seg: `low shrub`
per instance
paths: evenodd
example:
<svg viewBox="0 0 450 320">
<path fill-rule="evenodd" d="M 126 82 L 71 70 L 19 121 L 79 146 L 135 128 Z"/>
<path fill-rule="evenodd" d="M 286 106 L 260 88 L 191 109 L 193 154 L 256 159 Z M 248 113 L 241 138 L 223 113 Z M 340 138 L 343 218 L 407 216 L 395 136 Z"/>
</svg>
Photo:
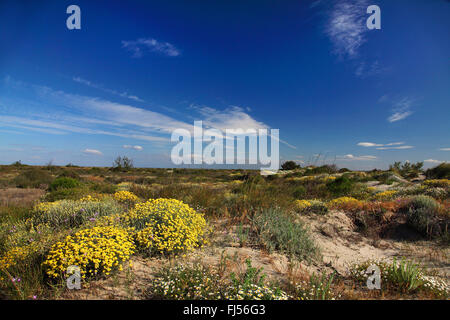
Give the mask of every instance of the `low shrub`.
<svg viewBox="0 0 450 320">
<path fill-rule="evenodd" d="M 318 200 L 296 200 L 295 204 L 296 206 L 296 211 L 300 213 L 312 213 L 322 215 L 326 214 L 328 212 L 328 208 L 322 201 Z"/>
<path fill-rule="evenodd" d="M 387 191 L 380 192 L 374 195 L 374 199 L 378 201 L 384 201 L 393 199 L 398 192 L 395 190 L 385 190 Z"/>
<path fill-rule="evenodd" d="M 432 180 L 427 180 L 423 181 L 423 183 L 425 186 L 432 187 L 437 187 L 446 188 L 450 187 L 450 180 L 448 179 L 430 179 Z"/>
<path fill-rule="evenodd" d="M 276 286 L 264 283 L 265 274 L 261 274 L 262 270 L 253 267 L 250 259 L 246 260 L 247 267 L 245 271 L 238 275 L 231 273 L 229 277 L 222 270 L 197 264 L 191 266 L 182 264 L 171 267 L 163 268 L 156 276 L 148 293 L 149 297 L 158 299 L 195 300 L 215 300 L 219 299 L 242 300 L 288 300 L 288 295 Z"/>
<path fill-rule="evenodd" d="M 409 204 L 407 214 L 407 223 L 418 231 L 424 235 L 434 238 L 442 236 L 446 237 L 448 232 L 448 219 L 442 218 L 439 215 L 439 203 L 431 197 L 423 195 L 419 195 L 412 198 Z"/>
<path fill-rule="evenodd" d="M 66 228 L 74 228 L 90 221 L 93 222 L 102 216 L 118 214 L 124 210 L 116 202 L 110 199 L 106 199 L 103 201 L 86 201 L 62 200 L 54 202 L 46 202 L 36 205 L 33 211 L 32 223 L 37 224 L 46 224 L 55 229 Z"/>
<path fill-rule="evenodd" d="M 275 208 L 264 210 L 254 216 L 252 220 L 252 224 L 256 231 L 256 236 L 259 241 L 269 252 L 278 251 L 298 260 L 309 260 L 317 254 L 318 250 L 315 244 L 310 238 L 307 230 L 302 223 L 294 221 L 293 217 L 280 210 Z"/>
<path fill-rule="evenodd" d="M 78 266 L 83 279 L 91 276 L 108 275 L 115 270 L 122 270 L 122 264 L 128 260 L 134 251 L 135 247 L 131 237 L 125 230 L 114 227 L 94 227 L 90 229 L 85 229 L 77 232 L 73 235 L 67 236 L 65 241 L 56 243 L 51 249 L 46 259 L 43 264 L 46 270 L 46 274 L 51 278 L 57 278 L 62 276 L 67 270 L 68 266 Z"/>
<path fill-rule="evenodd" d="M 140 247 L 151 253 L 157 252 L 162 253 L 176 253 L 188 250 L 192 250 L 202 244 L 206 226 L 206 222 L 202 214 L 198 213 L 193 209 L 181 201 L 173 199 L 156 199 L 141 203 L 136 204 L 135 208 L 131 210 L 125 216 L 126 223 L 137 230 L 136 239 Z"/>
<path fill-rule="evenodd" d="M 137 203 L 139 200 L 139 199 L 136 195 L 131 192 L 127 191 L 119 191 L 115 193 L 113 197 L 118 202 L 126 205 L 130 207 Z"/>
<path fill-rule="evenodd" d="M 49 187 L 49 191 L 55 191 L 63 189 L 70 189 L 78 187 L 80 184 L 78 180 L 68 177 L 61 177 L 57 178 L 51 183 Z"/>
<path fill-rule="evenodd" d="M 20 174 L 14 178 L 13 183 L 19 188 L 45 188 L 52 182 L 53 178 L 48 171 L 36 168 L 30 168 Z"/>
<path fill-rule="evenodd" d="M 363 202 L 351 197 L 342 197 L 331 200 L 328 204 L 328 207 L 335 209 L 337 209 L 347 211 L 358 211 L 362 209 L 364 205 L 364 202 Z"/>
<path fill-rule="evenodd" d="M 351 180 L 345 175 L 344 175 L 340 177 L 339 177 L 334 180 L 329 182 L 326 184 L 327 188 L 333 195 L 340 196 L 349 194 L 353 189 L 355 183 Z"/>
<path fill-rule="evenodd" d="M 301 199 L 306 193 L 306 191 L 305 187 L 302 186 L 298 186 L 298 188 L 297 186 L 293 192 L 293 197 L 296 199 Z"/>
<path fill-rule="evenodd" d="M 428 169 L 425 173 L 427 178 L 430 179 L 450 179 L 450 163 L 446 162 L 448 163 L 443 163 L 433 168 Z"/>
<path fill-rule="evenodd" d="M 389 290 L 412 293 L 417 292 L 425 292 L 433 294 L 438 298 L 448 298 L 450 292 L 449 288 L 445 282 L 439 280 L 434 277 L 430 276 L 428 270 L 410 260 L 402 258 L 399 262 L 396 258 L 392 263 L 380 260 L 371 260 L 358 264 L 353 265 L 350 270 L 351 276 L 357 281 L 365 283 L 368 277 L 367 270 L 370 266 L 375 265 L 380 269 L 381 283 L 381 290 Z"/>
<path fill-rule="evenodd" d="M 333 273 L 328 276 L 324 271 L 321 276 L 314 274 L 310 277 L 309 276 L 309 281 L 302 281 L 299 283 L 292 283 L 293 289 L 291 289 L 294 299 L 299 300 L 335 300 L 339 297 L 333 291 L 331 287 L 334 279 L 335 274 Z"/>
</svg>

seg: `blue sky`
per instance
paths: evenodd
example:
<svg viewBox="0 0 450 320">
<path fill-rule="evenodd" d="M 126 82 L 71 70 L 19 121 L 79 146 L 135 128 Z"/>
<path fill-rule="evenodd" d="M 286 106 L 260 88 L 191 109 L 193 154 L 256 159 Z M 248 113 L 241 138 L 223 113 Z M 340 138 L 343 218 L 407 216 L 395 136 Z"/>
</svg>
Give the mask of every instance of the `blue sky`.
<svg viewBox="0 0 450 320">
<path fill-rule="evenodd" d="M 334 162 L 343 167 L 358 169 L 385 168 L 394 161 L 425 161 L 426 168 L 450 160 L 449 121 L 450 83 L 450 2 L 442 0 L 348 1 L 126 1 L 1 1 L 0 6 L 0 164 L 8 164 L 18 160 L 28 164 L 67 164 L 109 166 L 117 155 L 126 155 L 134 159 L 135 165 L 145 167 L 170 167 L 171 133 L 175 128 L 191 128 L 195 119 L 217 128 L 280 128 L 280 152 L 282 160 L 296 160 L 305 164 Z M 66 9 L 71 3 L 81 7 L 81 30 L 68 30 Z M 368 30 L 366 7 L 373 4 L 381 7 L 381 30 Z"/>
</svg>

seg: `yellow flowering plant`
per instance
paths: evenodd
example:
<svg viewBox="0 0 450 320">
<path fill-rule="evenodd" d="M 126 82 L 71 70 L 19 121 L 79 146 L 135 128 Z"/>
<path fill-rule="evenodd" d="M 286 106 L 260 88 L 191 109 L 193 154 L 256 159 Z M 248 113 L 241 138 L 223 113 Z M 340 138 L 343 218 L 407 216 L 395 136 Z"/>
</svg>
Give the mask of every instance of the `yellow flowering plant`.
<svg viewBox="0 0 450 320">
<path fill-rule="evenodd" d="M 65 241 L 59 242 L 53 245 L 43 265 L 46 270 L 47 275 L 52 278 L 57 278 L 65 272 L 69 266 L 78 266 L 83 279 L 84 277 L 103 274 L 108 276 L 114 269 L 122 270 L 122 264 L 127 261 L 134 252 L 135 246 L 130 235 L 124 229 L 107 225 L 106 227 L 95 227 L 88 229 L 81 230 L 72 235 L 66 237 Z"/>
<path fill-rule="evenodd" d="M 127 191 L 119 191 L 115 193 L 113 197 L 118 202 L 126 205 L 131 206 L 138 202 L 140 200 L 139 199 L 136 195 L 131 192 Z"/>
<path fill-rule="evenodd" d="M 394 198 L 394 197 L 398 192 L 395 190 L 388 190 L 381 192 L 374 195 L 375 200 L 381 201 L 390 200 Z"/>
<path fill-rule="evenodd" d="M 341 197 L 332 200 L 328 202 L 328 207 L 335 209 L 338 209 L 348 211 L 361 210 L 365 203 L 352 197 Z"/>
<path fill-rule="evenodd" d="M 198 213 L 186 204 L 181 201 L 174 199 L 152 199 L 144 203 L 139 203 L 125 215 L 125 221 L 129 226 L 133 227 L 137 230 L 136 239 L 138 244 L 141 248 L 148 249 L 152 252 L 167 253 L 175 253 L 192 250 L 203 242 L 205 233 L 206 221 L 203 214 Z"/>
<path fill-rule="evenodd" d="M 450 187 L 450 180 L 448 179 L 430 179 L 432 180 L 427 180 L 423 181 L 423 184 L 428 187 L 437 187 L 446 188 Z"/>
</svg>

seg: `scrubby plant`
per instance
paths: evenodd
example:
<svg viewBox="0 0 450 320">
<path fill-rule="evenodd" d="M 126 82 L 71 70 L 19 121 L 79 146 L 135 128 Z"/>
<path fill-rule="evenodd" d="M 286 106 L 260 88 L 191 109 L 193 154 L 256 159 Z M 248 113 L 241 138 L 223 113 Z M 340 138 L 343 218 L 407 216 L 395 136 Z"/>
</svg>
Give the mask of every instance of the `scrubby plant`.
<svg viewBox="0 0 450 320">
<path fill-rule="evenodd" d="M 165 267 L 157 273 L 152 283 L 152 285 L 148 294 L 151 298 L 162 299 L 167 299 L 182 300 L 186 299 L 193 300 L 220 299 L 222 298 L 221 286 L 222 287 L 220 275 L 209 268 L 200 264 L 196 264 L 192 266 L 180 264 L 173 267 Z"/>
<path fill-rule="evenodd" d="M 113 197 L 118 202 L 126 205 L 131 207 L 139 201 L 139 199 L 136 195 L 131 192 L 127 191 L 119 191 L 115 193 Z"/>
<path fill-rule="evenodd" d="M 49 187 L 49 191 L 54 191 L 64 189 L 71 189 L 76 187 L 80 185 L 79 181 L 75 179 L 68 177 L 60 177 L 53 180 Z"/>
<path fill-rule="evenodd" d="M 423 195 L 419 195 L 412 198 L 409 203 L 408 207 L 407 216 L 407 223 L 423 234 L 432 237 L 443 236 L 447 233 L 448 221 L 443 223 L 446 223 L 445 227 L 441 227 L 439 216 L 439 204 L 436 200 L 431 197 Z"/>
<path fill-rule="evenodd" d="M 306 193 L 306 191 L 305 187 L 302 186 L 298 186 L 298 188 L 297 186 L 293 192 L 293 197 L 296 199 L 301 199 Z"/>
<path fill-rule="evenodd" d="M 188 265 L 183 263 L 172 267 L 166 267 L 157 273 L 147 293 L 150 298 L 185 300 L 185 299 L 206 300 L 219 299 L 242 300 L 286 300 L 290 297 L 275 285 L 269 285 L 264 282 L 265 275 L 261 274 L 262 268 L 258 269 L 252 266 L 251 260 L 247 258 L 246 262 L 247 268 L 243 273 L 239 274 L 231 273 L 229 275 L 219 268 L 209 267 L 199 264 Z"/>
<path fill-rule="evenodd" d="M 398 192 L 395 190 L 385 190 L 387 191 L 380 192 L 374 195 L 374 199 L 378 201 L 384 201 L 393 199 Z"/>
<path fill-rule="evenodd" d="M 231 283 L 226 289 L 224 295 L 224 299 L 237 300 L 286 300 L 289 298 L 287 294 L 279 288 L 273 285 L 267 285 L 265 282 L 266 275 L 262 273 L 263 268 L 254 268 L 250 259 L 246 259 L 246 271 L 240 274 L 230 273 Z"/>
<path fill-rule="evenodd" d="M 449 188 L 450 186 L 450 180 L 448 179 L 429 179 L 431 180 L 427 180 L 423 181 L 423 184 L 426 186 L 430 187 L 434 187 Z"/>
<path fill-rule="evenodd" d="M 48 186 L 51 182 L 53 178 L 48 171 L 36 168 L 30 168 L 15 177 L 13 183 L 19 188 L 40 188 Z"/>
<path fill-rule="evenodd" d="M 450 291 L 448 286 L 445 282 L 441 281 L 434 277 L 430 276 L 427 269 L 412 261 L 403 258 L 398 261 L 395 257 L 392 263 L 382 260 L 369 260 L 358 264 L 354 264 L 350 269 L 350 274 L 356 281 L 366 283 L 368 276 L 367 271 L 370 266 L 375 265 L 380 269 L 381 283 L 381 290 L 391 290 L 411 293 L 420 291 L 434 294 L 438 298 L 448 298 Z"/>
<path fill-rule="evenodd" d="M 300 165 L 299 165 L 293 161 L 287 161 L 285 162 L 281 165 L 281 169 L 284 170 L 292 170 L 300 168 Z"/>
<path fill-rule="evenodd" d="M 344 175 L 326 184 L 328 190 L 334 195 L 338 196 L 345 195 L 349 194 L 352 190 L 354 186 L 354 182 L 349 179 L 346 175 Z"/>
<path fill-rule="evenodd" d="M 90 276 L 108 275 L 115 270 L 122 270 L 122 264 L 127 261 L 134 252 L 135 247 L 131 237 L 124 229 L 113 227 L 93 227 L 93 228 L 81 230 L 72 235 L 68 236 L 64 241 L 56 243 L 51 249 L 46 259 L 43 264 L 46 270 L 47 275 L 52 278 L 58 278 L 64 274 L 69 266 L 78 266 L 83 279 Z"/>
<path fill-rule="evenodd" d="M 394 172 L 403 177 L 408 179 L 415 178 L 422 172 L 423 162 L 411 163 L 407 161 L 402 164 L 401 162 L 396 162 L 393 164 L 389 166 L 389 170 Z"/>
<path fill-rule="evenodd" d="M 85 201 L 63 200 L 52 202 L 46 202 L 37 204 L 33 211 L 32 223 L 37 224 L 46 224 L 56 229 L 63 228 L 72 228 L 77 227 L 89 221 L 94 221 L 102 216 L 111 215 L 122 212 L 123 210 L 114 200 L 106 199 L 103 201 Z"/>
<path fill-rule="evenodd" d="M 328 207 L 335 209 L 338 209 L 346 211 L 357 211 L 362 209 L 364 205 L 364 202 L 363 202 L 351 197 L 342 197 L 331 200 L 328 204 Z"/>
<path fill-rule="evenodd" d="M 293 290 L 292 296 L 297 300 L 336 300 L 339 296 L 334 293 L 331 287 L 335 276 L 335 273 L 328 275 L 324 272 L 320 275 L 313 274 L 309 277 L 309 281 L 302 281 L 298 283 L 292 283 L 291 286 L 293 286 Z"/>
<path fill-rule="evenodd" d="M 301 213 L 312 213 L 322 215 L 326 214 L 328 212 L 328 208 L 325 203 L 324 204 L 321 200 L 317 200 L 316 199 L 312 200 L 296 200 L 295 204 L 296 206 L 296 211 L 300 212 Z"/>
<path fill-rule="evenodd" d="M 425 173 L 427 178 L 430 179 L 450 179 L 450 163 L 446 162 L 447 163 L 442 163 L 439 165 L 433 168 L 428 169 Z"/>
<path fill-rule="evenodd" d="M 307 230 L 302 223 L 294 221 L 293 217 L 278 209 L 274 208 L 271 208 L 257 213 L 253 218 L 252 222 L 257 234 L 257 238 L 260 242 L 269 252 L 278 251 L 298 260 L 309 260 L 317 254 L 318 250 L 315 244 L 310 238 Z"/>
<path fill-rule="evenodd" d="M 173 199 L 162 199 L 150 200 L 144 203 L 139 203 L 125 215 L 125 220 L 127 224 L 137 230 L 136 239 L 140 247 L 152 253 L 156 252 L 163 253 L 175 253 L 192 250 L 202 244 L 206 226 L 206 222 L 202 214 L 198 213 L 193 209 L 181 201 Z"/>
</svg>

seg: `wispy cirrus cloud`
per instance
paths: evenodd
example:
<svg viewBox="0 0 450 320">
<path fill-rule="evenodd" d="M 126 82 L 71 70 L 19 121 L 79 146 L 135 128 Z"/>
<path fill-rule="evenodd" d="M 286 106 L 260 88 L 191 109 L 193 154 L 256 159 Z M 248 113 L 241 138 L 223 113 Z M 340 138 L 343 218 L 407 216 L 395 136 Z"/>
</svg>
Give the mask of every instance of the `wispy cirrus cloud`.
<svg viewBox="0 0 450 320">
<path fill-rule="evenodd" d="M 405 97 L 395 102 L 391 111 L 392 114 L 387 118 L 388 121 L 392 123 L 393 122 L 399 121 L 404 119 L 410 116 L 413 112 L 411 109 L 412 105 L 415 103 L 415 99 L 409 98 L 410 97 Z"/>
<path fill-rule="evenodd" d="M 358 146 L 367 147 L 376 147 L 377 150 L 381 150 L 400 149 L 409 149 L 414 148 L 413 146 L 405 145 L 404 144 L 406 143 L 402 142 L 394 142 L 385 144 L 369 142 L 361 142 L 357 143 Z"/>
<path fill-rule="evenodd" d="M 57 113 L 28 114 L 4 115 L 0 114 L 0 126 L 32 130 L 50 134 L 68 134 L 72 133 L 94 135 L 102 135 L 169 144 L 170 140 L 168 136 L 176 129 L 183 129 L 193 132 L 193 123 L 188 123 L 160 113 L 126 104 L 119 103 L 99 98 L 68 93 L 43 86 L 14 82 L 16 86 L 28 94 L 34 94 L 32 101 L 45 105 L 62 106 L 66 107 Z M 203 120 L 206 127 L 223 130 L 236 128 L 249 129 L 268 129 L 268 125 L 256 120 L 242 108 L 234 106 L 221 110 L 203 106 L 191 106 L 200 115 L 199 120 Z M 127 148 L 138 150 L 140 146 L 126 144 Z M 23 100 L 24 105 L 28 104 L 27 100 Z M 280 142 L 290 145 L 286 142 L 280 140 Z"/>
<path fill-rule="evenodd" d="M 132 53 L 132 57 L 136 58 L 140 58 L 147 52 L 154 52 L 162 54 L 167 56 L 174 57 L 181 55 L 181 51 L 172 44 L 168 42 L 161 42 L 155 39 L 151 38 L 142 38 L 132 41 L 122 41 L 122 48 L 124 48 Z"/>
<path fill-rule="evenodd" d="M 332 42 L 334 48 L 333 52 L 339 56 L 342 57 L 354 58 L 358 56 L 359 50 L 362 44 L 366 42 L 365 34 L 368 30 L 365 21 L 366 17 L 365 16 L 368 1 L 364 0 L 357 1 L 336 1 L 333 6 L 329 14 L 328 22 L 326 27 L 325 32 Z"/>
<path fill-rule="evenodd" d="M 441 148 L 438 150 L 443 151 L 450 151 L 450 148 Z"/>
<path fill-rule="evenodd" d="M 101 90 L 108 93 L 118 96 L 140 102 L 144 102 L 144 100 L 134 95 L 132 95 L 126 92 L 121 92 L 114 90 L 106 88 L 102 85 L 94 83 L 88 80 L 84 79 L 80 77 L 73 77 L 72 80 L 90 87 Z"/>
</svg>

